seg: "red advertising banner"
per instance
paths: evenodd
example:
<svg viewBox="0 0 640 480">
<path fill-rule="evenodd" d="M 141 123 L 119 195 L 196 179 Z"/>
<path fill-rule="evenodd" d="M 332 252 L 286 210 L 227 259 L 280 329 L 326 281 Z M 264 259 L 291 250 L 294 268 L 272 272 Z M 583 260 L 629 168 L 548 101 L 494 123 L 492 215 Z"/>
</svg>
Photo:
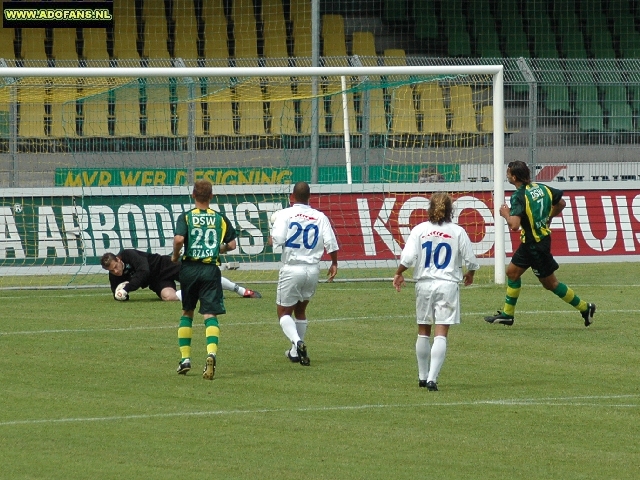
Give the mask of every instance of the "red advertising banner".
<svg viewBox="0 0 640 480">
<path fill-rule="evenodd" d="M 425 220 L 429 195 L 393 193 L 378 194 L 366 193 L 356 194 L 340 193 L 312 197 L 314 206 L 325 212 L 333 222 L 341 247 L 341 260 L 381 260 L 397 258 L 412 227 Z M 578 191 L 565 191 L 564 198 L 567 204 L 563 213 L 552 221 L 553 254 L 557 256 L 581 257 L 639 255 L 640 251 L 640 192 L 636 190 L 582 190 Z M 454 220 L 465 228 L 471 239 L 477 256 L 481 258 L 492 257 L 495 238 L 495 228 L 493 216 L 493 197 L 491 192 L 454 193 Z M 506 236 L 505 250 L 508 257 L 519 244 L 519 232 L 510 232 Z M 509 203 L 510 193 L 506 192 L 506 203 Z"/>
</svg>

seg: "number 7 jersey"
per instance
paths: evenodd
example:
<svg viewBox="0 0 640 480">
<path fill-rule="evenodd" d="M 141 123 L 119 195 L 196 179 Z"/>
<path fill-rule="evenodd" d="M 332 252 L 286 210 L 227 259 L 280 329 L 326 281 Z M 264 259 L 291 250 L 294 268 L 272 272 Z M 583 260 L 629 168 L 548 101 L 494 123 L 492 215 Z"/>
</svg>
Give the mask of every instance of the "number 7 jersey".
<svg viewBox="0 0 640 480">
<path fill-rule="evenodd" d="M 335 234 L 329 220 L 325 214 L 305 204 L 295 204 L 290 207 L 277 212 L 276 219 L 271 230 L 271 235 L 274 247 L 279 246 L 283 247 L 282 256 L 283 263 L 289 265 L 317 265 L 325 250 L 329 253 L 339 250 Z"/>
<path fill-rule="evenodd" d="M 433 279 L 447 280 L 460 283 L 463 279 L 463 264 L 469 270 L 478 270 L 479 266 L 472 248 L 471 242 L 465 230 L 457 224 L 446 222 L 440 225 L 426 221 L 413 228 L 401 254 L 400 262 L 407 267 L 414 267 L 413 276 L 414 280 Z"/>
</svg>

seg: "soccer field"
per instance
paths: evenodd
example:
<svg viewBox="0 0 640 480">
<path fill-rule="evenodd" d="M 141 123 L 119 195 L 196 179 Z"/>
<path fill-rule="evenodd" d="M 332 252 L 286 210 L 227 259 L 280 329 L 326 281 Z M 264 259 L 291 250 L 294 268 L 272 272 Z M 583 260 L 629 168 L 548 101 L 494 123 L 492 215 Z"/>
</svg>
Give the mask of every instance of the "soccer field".
<svg viewBox="0 0 640 480">
<path fill-rule="evenodd" d="M 222 317 L 218 367 L 214 382 L 204 381 L 200 374 L 206 353 L 201 315 L 194 320 L 193 369 L 186 377 L 177 376 L 179 303 L 159 302 L 151 292 L 134 293 L 130 302 L 113 302 L 109 290 L 0 291 L 4 319 L 0 323 L 1 366 L 0 429 L 1 479 L 166 479 L 189 478 L 244 479 L 415 479 L 419 478 L 528 479 L 633 479 L 640 470 L 640 413 L 638 304 L 629 301 L 638 290 L 639 265 L 629 264 L 562 265 L 557 276 L 582 298 L 598 305 L 594 324 L 586 329 L 579 313 L 539 285 L 530 271 L 525 275 L 514 326 L 489 325 L 482 318 L 502 307 L 505 287 L 492 285 L 493 269 L 482 267 L 473 287 L 461 287 L 462 324 L 450 330 L 447 355 L 435 393 L 418 388 L 415 348 L 414 292 L 412 283 L 398 294 L 388 282 L 344 282 L 320 285 L 310 307 L 307 337 L 311 367 L 292 364 L 283 356 L 287 343 L 275 316 L 275 284 L 255 285 L 264 297 L 253 301 L 227 294 L 227 314 Z"/>
</svg>

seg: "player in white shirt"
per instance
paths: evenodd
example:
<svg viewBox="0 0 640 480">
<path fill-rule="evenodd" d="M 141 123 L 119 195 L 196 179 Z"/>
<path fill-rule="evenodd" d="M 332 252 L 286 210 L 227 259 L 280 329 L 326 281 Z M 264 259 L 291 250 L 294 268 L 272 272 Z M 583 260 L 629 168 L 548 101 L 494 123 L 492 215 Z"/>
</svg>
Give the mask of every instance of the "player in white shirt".
<svg viewBox="0 0 640 480">
<path fill-rule="evenodd" d="M 332 261 L 327 274 L 329 282 L 333 281 L 338 269 L 338 246 L 335 234 L 329 220 L 325 214 L 309 206 L 310 190 L 309 184 L 305 182 L 297 182 L 294 186 L 292 197 L 294 202 L 291 207 L 281 210 L 275 214 L 271 232 L 271 240 L 274 248 L 282 247 L 282 261 L 284 265 L 280 268 L 276 300 L 278 317 L 283 331 L 292 345 L 285 353 L 290 360 L 305 366 L 311 365 L 304 339 L 308 323 L 306 308 L 317 287 L 320 269 L 319 263 L 325 249 L 330 256 Z"/>
<path fill-rule="evenodd" d="M 413 228 L 401 254 L 400 262 L 393 280 L 393 285 L 399 293 L 405 282 L 403 274 L 409 267 L 414 267 L 413 277 L 416 281 L 416 314 L 418 326 L 418 337 L 416 343 L 416 351 L 419 379 L 419 387 L 424 387 L 431 391 L 438 391 L 437 379 L 445 358 L 449 326 L 460 322 L 459 282 L 463 281 L 465 286 L 471 285 L 479 265 L 473 252 L 471 242 L 465 230 L 452 222 L 452 200 L 448 194 L 440 192 L 431 196 L 428 212 L 429 220 L 420 224 Z M 430 343 L 431 327 L 435 323 L 433 347 Z M 463 274 L 463 263 L 467 270 Z"/>
</svg>

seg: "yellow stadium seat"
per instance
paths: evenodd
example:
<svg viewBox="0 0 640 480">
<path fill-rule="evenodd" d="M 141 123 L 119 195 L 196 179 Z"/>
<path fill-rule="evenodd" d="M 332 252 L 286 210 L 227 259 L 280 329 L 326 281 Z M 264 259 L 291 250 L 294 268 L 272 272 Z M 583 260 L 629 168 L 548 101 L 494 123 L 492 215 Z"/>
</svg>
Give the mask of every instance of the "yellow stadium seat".
<svg viewBox="0 0 640 480">
<path fill-rule="evenodd" d="M 0 25 L 0 58 L 7 60 L 11 60 L 15 59 L 14 45 L 15 35 L 15 29 L 11 28 L 2 28 Z"/>
<path fill-rule="evenodd" d="M 375 39 L 373 33 L 368 31 L 354 32 L 352 38 L 352 55 L 358 55 L 363 66 L 377 66 L 378 64 L 377 54 L 375 46 Z"/>
<path fill-rule="evenodd" d="M 77 36 L 75 28 L 56 28 L 51 30 L 53 35 L 53 58 L 57 61 L 76 60 L 78 59 L 77 50 Z"/>
<path fill-rule="evenodd" d="M 197 38 L 198 27 L 194 4 L 194 0 L 174 0 L 173 11 L 175 19 L 175 32 L 174 57 L 185 59 L 198 59 Z"/>
<path fill-rule="evenodd" d="M 386 49 L 384 52 L 384 66 L 407 66 L 405 51 L 402 49 Z"/>
<path fill-rule="evenodd" d="M 391 132 L 395 134 L 418 134 L 415 106 L 414 108 L 413 89 L 410 85 L 405 85 L 397 88 L 393 89 L 391 101 L 391 113 L 392 117 Z"/>
<path fill-rule="evenodd" d="M 322 20 L 323 57 L 336 57 L 345 58 L 347 57 L 346 48 L 346 43 L 344 29 L 344 18 L 340 15 L 323 15 Z"/>
<path fill-rule="evenodd" d="M 120 60 L 131 59 L 139 59 L 139 54 L 137 48 L 137 27 L 135 11 L 135 4 L 129 0 L 114 0 L 113 10 L 114 14 L 114 56 Z"/>
<path fill-rule="evenodd" d="M 290 17 L 293 27 L 293 48 L 297 66 L 311 66 L 312 46 L 312 39 L 311 4 L 311 0 L 291 0 Z"/>
<path fill-rule="evenodd" d="M 312 33 L 311 24 L 307 25 L 302 25 L 294 28 L 294 55 L 296 63 L 296 66 L 311 66 L 312 48 Z"/>
<path fill-rule="evenodd" d="M 262 0 L 262 12 L 264 43 L 264 52 L 265 62 L 267 66 L 288 66 L 287 35 L 284 14 L 281 0 Z"/>
<path fill-rule="evenodd" d="M 449 91 L 450 97 L 450 107 L 452 114 L 452 118 L 451 133 L 478 133 L 475 108 L 472 99 L 472 88 L 468 85 L 455 85 L 450 87 Z"/>
<path fill-rule="evenodd" d="M 385 134 L 388 132 L 385 106 L 384 94 L 382 90 L 378 89 L 373 89 L 363 93 L 361 101 L 360 114 L 365 118 L 368 112 L 369 118 L 369 133 L 374 134 Z M 365 102 L 367 96 L 368 96 L 369 108 L 367 113 Z"/>
<path fill-rule="evenodd" d="M 176 130 L 178 136 L 187 136 L 189 133 L 189 108 L 193 104 L 194 122 L 194 134 L 201 137 L 204 133 L 203 122 L 203 114 L 200 101 L 196 100 L 190 101 L 190 88 L 188 83 L 178 78 L 177 97 L 180 101 L 176 105 L 177 119 L 174 120 L 177 123 Z M 199 86 L 194 85 L 193 96 L 199 97 Z"/>
<path fill-rule="evenodd" d="M 140 136 L 140 109 L 138 89 L 138 85 L 127 85 L 127 86 L 115 89 L 115 135 L 121 137 L 136 136 Z"/>
<path fill-rule="evenodd" d="M 276 85 L 267 87 L 267 100 L 269 105 L 270 133 L 274 135 L 297 135 L 295 105 L 291 85 Z"/>
<path fill-rule="evenodd" d="M 165 5 L 164 0 L 145 0 L 143 4 L 144 34 L 144 52 L 145 56 L 151 59 L 170 59 L 167 43 L 168 37 L 168 32 L 167 19 L 165 15 Z"/>
<path fill-rule="evenodd" d="M 222 0 L 210 0 L 203 3 L 203 11 L 205 44 L 204 49 L 205 58 L 211 63 L 211 66 L 228 66 L 229 53 L 227 39 L 227 21 L 224 12 Z"/>
<path fill-rule="evenodd" d="M 160 85 L 147 83 L 146 90 L 147 99 L 146 106 L 146 136 L 158 136 L 165 137 L 172 136 L 172 131 L 171 126 L 172 118 L 170 100 L 170 88 L 166 85 Z"/>
<path fill-rule="evenodd" d="M 109 135 L 108 121 L 109 117 L 109 108 L 107 96 L 102 94 L 100 98 L 93 98 L 83 102 L 83 123 L 83 136 L 90 137 L 108 137 Z"/>
<path fill-rule="evenodd" d="M 421 83 L 416 86 L 416 93 L 420 99 L 419 104 L 419 112 L 423 117 L 422 132 L 426 134 L 436 133 L 437 134 L 448 134 L 446 112 L 444 104 L 444 97 L 442 89 L 437 83 Z"/>
<path fill-rule="evenodd" d="M 109 54 L 107 48 L 107 38 L 106 29 L 102 28 L 84 28 L 82 32 L 83 38 L 82 58 L 87 61 L 88 66 L 108 66 Z"/>
<path fill-rule="evenodd" d="M 303 135 L 311 135 L 312 108 L 313 104 L 311 96 L 312 92 L 310 85 L 299 85 L 297 88 L 297 94 L 300 98 L 300 112 L 301 118 L 300 133 Z M 324 106 L 324 97 L 319 97 L 317 102 L 318 106 L 318 130 L 320 134 L 324 134 L 328 133 L 326 126 L 326 114 Z"/>
<path fill-rule="evenodd" d="M 484 133 L 493 133 L 493 105 L 484 105 L 481 110 L 480 130 Z M 506 118 L 504 121 L 504 133 L 514 133 L 514 130 L 508 130 L 507 127 Z"/>
<path fill-rule="evenodd" d="M 79 80 L 71 80 L 71 82 L 67 79 L 54 77 L 49 79 L 44 79 L 45 87 L 44 103 L 45 105 L 45 135 L 58 138 L 65 137 L 74 137 L 77 135 L 76 124 L 76 101 L 78 97 L 78 92 Z"/>
<path fill-rule="evenodd" d="M 344 134 L 344 115 L 342 94 L 330 96 L 329 99 L 330 103 L 329 114 L 331 117 L 331 133 L 340 135 Z M 352 94 L 347 94 L 347 107 L 349 126 L 349 131 L 351 135 L 358 133 L 354 106 Z"/>
<path fill-rule="evenodd" d="M 22 137 L 35 137 L 40 138 L 45 136 L 44 120 L 45 112 L 44 104 L 45 92 L 45 86 L 40 87 L 18 88 L 18 100 L 19 104 L 18 111 L 18 135 Z"/>
<path fill-rule="evenodd" d="M 257 34 L 256 19 L 254 13 L 253 0 L 237 0 L 233 2 L 232 14 L 234 25 L 233 33 L 234 37 L 235 51 L 234 57 L 237 59 L 250 60 L 248 61 L 236 61 L 236 66 L 252 66 L 257 65 L 258 54 L 257 45 Z"/>
<path fill-rule="evenodd" d="M 247 136 L 265 135 L 264 119 L 264 103 L 260 86 L 256 84 L 244 86 L 236 90 L 236 94 L 235 99 L 238 103 L 239 127 L 239 134 Z"/>
<path fill-rule="evenodd" d="M 21 58 L 28 61 L 33 60 L 47 60 L 47 57 L 45 49 L 45 28 L 34 28 L 30 29 L 22 29 L 21 50 Z"/>
<path fill-rule="evenodd" d="M 207 114 L 205 120 L 208 124 L 208 134 L 211 136 L 235 136 L 234 123 L 234 119 L 232 105 L 232 96 L 229 88 L 224 88 L 216 91 L 206 98 L 205 103 L 207 110 Z"/>
</svg>

